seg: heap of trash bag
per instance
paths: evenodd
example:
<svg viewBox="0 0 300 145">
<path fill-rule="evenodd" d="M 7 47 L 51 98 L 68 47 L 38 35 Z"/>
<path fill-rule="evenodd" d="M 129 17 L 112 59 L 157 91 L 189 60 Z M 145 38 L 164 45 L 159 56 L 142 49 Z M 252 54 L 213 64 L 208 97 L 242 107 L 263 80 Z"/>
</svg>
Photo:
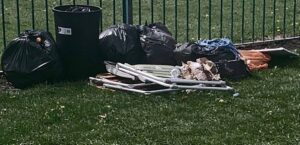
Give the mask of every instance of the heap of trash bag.
<svg viewBox="0 0 300 145">
<path fill-rule="evenodd" d="M 167 27 L 161 23 L 155 23 L 147 25 L 134 25 L 124 24 L 112 26 L 99 34 L 98 50 L 91 57 L 99 62 L 102 61 L 95 67 L 104 67 L 104 60 L 118 63 L 139 64 L 153 64 L 177 66 L 185 66 L 186 70 L 185 74 L 192 73 L 187 66 L 198 66 L 192 62 L 198 63 L 204 67 L 205 72 L 209 72 L 209 78 L 213 80 L 218 80 L 219 78 L 240 79 L 249 75 L 249 69 L 246 62 L 242 59 L 240 53 L 229 39 L 225 38 L 209 40 L 199 40 L 195 42 L 187 42 L 179 45 Z M 64 75 L 65 68 L 61 61 L 63 56 L 57 50 L 57 46 L 51 34 L 45 31 L 32 30 L 23 32 L 6 47 L 1 59 L 1 67 L 8 81 L 18 88 L 25 88 L 41 82 L 54 82 L 64 80 L 68 77 Z M 85 77 L 92 76 L 100 72 L 89 72 L 89 70 L 82 70 L 87 72 Z M 185 75 L 186 78 L 191 77 L 190 75 Z M 208 71 L 206 66 L 211 66 Z"/>
<path fill-rule="evenodd" d="M 195 61 L 200 58 L 204 57 L 216 64 L 218 71 L 221 75 L 222 78 L 239 79 L 243 78 L 249 75 L 249 70 L 245 62 L 241 59 L 241 55 L 230 40 L 226 38 L 209 40 L 201 40 L 194 42 L 187 42 L 179 45 L 167 27 L 161 23 L 155 23 L 148 25 L 137 25 L 139 26 L 125 24 L 113 26 L 101 33 L 99 37 L 101 52 L 104 56 L 104 60 L 115 62 L 134 64 L 149 64 L 172 65 L 181 65 L 189 61 Z"/>
</svg>

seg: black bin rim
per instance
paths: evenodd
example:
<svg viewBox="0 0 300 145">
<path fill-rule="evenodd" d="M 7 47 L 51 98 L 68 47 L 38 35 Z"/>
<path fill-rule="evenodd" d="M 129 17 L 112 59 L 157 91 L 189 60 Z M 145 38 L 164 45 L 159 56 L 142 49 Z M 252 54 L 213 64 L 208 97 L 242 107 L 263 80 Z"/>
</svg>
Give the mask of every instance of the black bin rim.
<svg viewBox="0 0 300 145">
<path fill-rule="evenodd" d="M 101 12 L 102 8 L 97 6 L 83 5 L 60 5 L 62 6 L 57 6 L 52 9 L 53 12 L 63 13 L 70 14 L 84 14 L 97 13 Z M 87 7 L 91 9 L 91 11 L 89 12 L 72 12 L 66 11 L 67 8 L 74 7 L 74 6 L 85 7 Z"/>
</svg>

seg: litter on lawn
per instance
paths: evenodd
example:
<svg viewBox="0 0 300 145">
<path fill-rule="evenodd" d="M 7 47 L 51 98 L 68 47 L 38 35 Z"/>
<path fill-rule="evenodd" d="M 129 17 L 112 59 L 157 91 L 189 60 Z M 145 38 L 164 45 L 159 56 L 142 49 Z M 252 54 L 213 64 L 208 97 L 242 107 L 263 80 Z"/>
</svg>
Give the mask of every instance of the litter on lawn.
<svg viewBox="0 0 300 145">
<path fill-rule="evenodd" d="M 90 77 L 90 83 L 96 86 L 101 86 L 109 88 L 134 92 L 146 94 L 151 94 L 167 92 L 190 89 L 195 90 L 206 90 L 229 91 L 233 91 L 233 88 L 226 85 L 226 82 L 219 80 L 213 81 L 215 80 L 207 80 L 207 78 L 198 80 L 192 79 L 185 79 L 181 78 L 182 74 L 175 75 L 179 77 L 173 77 L 172 73 L 174 69 L 178 72 L 182 72 L 180 67 L 165 66 L 161 65 L 160 66 L 152 65 L 137 65 L 137 66 L 126 64 L 119 63 L 115 64 L 110 62 L 106 62 L 107 70 L 111 75 L 113 77 L 105 77 L 108 75 L 99 75 L 96 77 Z M 203 70 L 198 70 L 201 74 L 204 73 Z"/>
<path fill-rule="evenodd" d="M 128 91 L 146 94 L 150 94 L 172 92 L 183 90 L 202 90 L 225 91 L 235 91 L 224 80 L 232 79 L 239 80 L 249 76 L 251 72 L 268 68 L 270 61 L 278 57 L 286 56 L 297 57 L 300 55 L 283 48 L 274 48 L 258 50 L 238 50 L 229 38 L 220 38 L 209 40 L 203 39 L 192 42 L 178 43 L 168 28 L 160 22 L 151 24 L 140 25 L 124 24 L 114 25 L 100 33 L 99 28 L 99 24 L 101 13 L 101 8 L 93 6 L 77 5 L 65 5 L 53 8 L 54 15 L 56 42 L 53 38 L 50 32 L 39 30 L 27 30 L 11 41 L 5 49 L 1 59 L 1 67 L 3 71 L 0 80 L 0 89 L 5 90 L 12 85 L 17 88 L 26 88 L 38 83 L 62 81 L 66 80 L 89 79 L 90 83 L 97 87 Z"/>
</svg>

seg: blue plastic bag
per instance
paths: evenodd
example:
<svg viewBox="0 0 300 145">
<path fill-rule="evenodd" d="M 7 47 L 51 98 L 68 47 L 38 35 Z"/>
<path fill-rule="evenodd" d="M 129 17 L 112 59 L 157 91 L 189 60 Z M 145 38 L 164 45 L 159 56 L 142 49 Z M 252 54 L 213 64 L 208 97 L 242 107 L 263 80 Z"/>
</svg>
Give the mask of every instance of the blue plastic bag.
<svg viewBox="0 0 300 145">
<path fill-rule="evenodd" d="M 209 59 L 215 62 L 229 60 L 238 60 L 240 59 L 240 55 L 238 51 L 230 40 L 226 38 L 221 38 L 223 39 L 204 40 L 200 40 L 196 42 L 195 43 L 200 47 L 197 53 L 203 55 L 208 56 Z"/>
</svg>

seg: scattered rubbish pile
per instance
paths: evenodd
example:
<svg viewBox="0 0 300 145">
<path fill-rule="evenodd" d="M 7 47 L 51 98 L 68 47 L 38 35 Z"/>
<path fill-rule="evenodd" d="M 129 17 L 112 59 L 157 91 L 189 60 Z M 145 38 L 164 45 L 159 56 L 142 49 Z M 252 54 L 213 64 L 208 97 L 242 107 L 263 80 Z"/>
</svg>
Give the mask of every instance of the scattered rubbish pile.
<svg viewBox="0 0 300 145">
<path fill-rule="evenodd" d="M 240 79 L 248 76 L 249 74 L 249 70 L 247 66 L 243 60 L 241 59 L 241 55 L 230 40 L 226 38 L 221 39 L 205 40 L 200 40 L 194 43 L 188 42 L 190 43 L 184 43 L 183 45 L 179 45 L 174 52 L 177 63 L 177 64 L 191 60 L 194 61 L 199 58 L 205 57 L 210 60 L 216 64 L 220 74 L 222 78 L 236 79 Z"/>
<path fill-rule="evenodd" d="M 101 10 L 99 7 L 81 5 L 77 6 L 66 5 L 53 8 L 55 19 L 56 43 L 49 32 L 34 30 L 29 30 L 22 33 L 5 48 L 1 60 L 1 65 L 3 72 L 0 81 L 0 87 L 9 85 L 4 85 L 3 76 L 16 88 L 26 88 L 38 83 L 80 79 L 89 77 L 90 83 L 96 87 L 122 90 L 146 94 L 151 94 L 184 90 L 201 90 L 234 91 L 232 87 L 228 86 L 224 80 L 229 79 L 239 80 L 250 75 L 251 72 L 268 68 L 271 59 L 281 56 L 291 56 L 298 57 L 298 54 L 289 51 L 283 48 L 256 50 L 237 50 L 234 44 L 229 39 L 225 38 L 209 40 L 199 40 L 195 42 L 187 42 L 180 45 L 173 37 L 169 29 L 161 23 L 157 23 L 142 25 L 135 25 L 123 24 L 112 26 L 100 33 L 99 30 L 99 25 Z"/>
<path fill-rule="evenodd" d="M 134 65 L 118 63 L 106 62 L 106 66 L 107 70 L 110 74 L 99 75 L 96 77 L 90 77 L 90 84 L 95 86 L 128 91 L 140 93 L 148 95 L 149 94 L 168 92 L 190 89 L 195 90 L 206 90 L 229 91 L 233 91 L 233 88 L 226 85 L 226 82 L 219 80 L 212 81 L 207 81 L 207 78 L 197 80 L 191 79 L 186 79 L 179 77 L 184 75 L 182 71 L 186 70 L 186 66 L 181 68 L 171 66 L 161 65 L 140 65 L 134 66 Z M 205 73 L 199 69 L 195 75 Z M 211 74 L 203 74 L 206 76 L 211 76 Z M 197 69 L 200 67 L 198 67 L 193 69 Z M 116 78 L 119 77 L 120 79 Z"/>
</svg>

